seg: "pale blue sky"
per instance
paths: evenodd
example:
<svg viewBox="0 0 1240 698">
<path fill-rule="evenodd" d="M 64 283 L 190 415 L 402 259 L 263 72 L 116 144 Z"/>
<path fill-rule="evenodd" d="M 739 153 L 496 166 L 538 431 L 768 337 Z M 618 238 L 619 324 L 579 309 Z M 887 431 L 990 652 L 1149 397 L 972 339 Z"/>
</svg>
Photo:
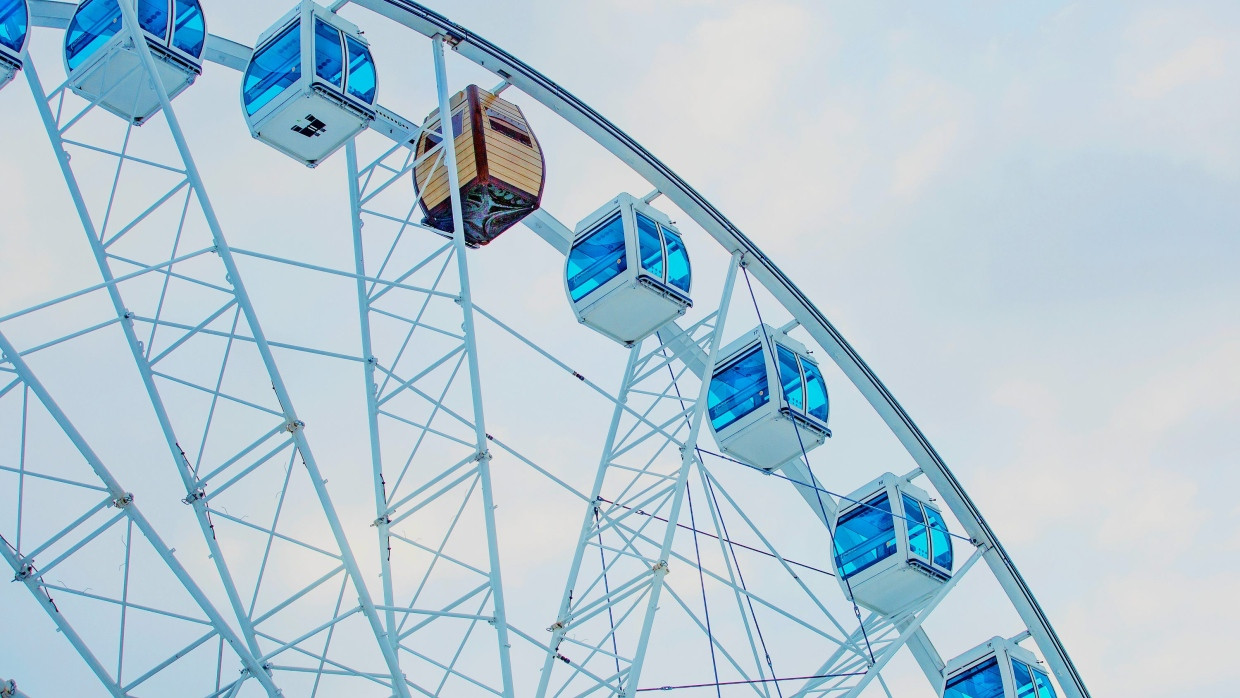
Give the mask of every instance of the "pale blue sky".
<svg viewBox="0 0 1240 698">
<path fill-rule="evenodd" d="M 1240 508 L 1236 502 L 1240 400 L 1240 5 L 1232 2 L 858 3 L 705 0 L 558 2 L 434 2 L 429 5 L 513 52 L 603 112 L 689 180 L 755 240 L 828 314 L 894 392 L 965 484 L 1029 579 L 1095 695 L 1146 697 L 1230 694 L 1236 677 L 1231 628 L 1240 618 L 1232 598 L 1240 585 Z M 305 255 L 338 262 L 335 247 L 315 243 L 345 211 L 306 211 L 306 200 L 341 201 L 341 158 L 307 173 L 248 139 L 236 102 L 237 75 L 210 65 L 201 82 L 176 102 L 226 220 L 238 223 L 233 243 L 270 250 L 297 244 Z M 7 221 L 0 265 L 0 315 L 96 279 L 23 82 L 0 91 L 6 134 L 0 158 L 0 195 Z M 548 148 L 547 208 L 571 225 L 622 187 L 642 195 L 641 184 L 536 107 L 530 117 Z M 483 269 L 504 267 L 498 259 L 531 265 L 529 284 L 494 301 L 582 355 L 615 350 L 567 320 L 554 259 L 513 235 L 475 255 Z M 400 91 L 398 36 L 371 24 L 381 69 L 380 98 L 419 118 L 432 107 L 426 92 Z M 40 615 L 23 613 L 31 641 L 0 636 L 0 678 L 50 659 L 60 648 Z M 285 11 L 284 3 L 208 8 L 212 31 L 248 43 Z M 1016 627 L 987 628 L 985 614 L 961 605 L 936 628 L 956 650 Z M 840 463 L 829 444 L 815 454 L 845 491 L 892 465 Z M 852 454 L 847 432 L 870 433 L 836 374 L 838 453 Z M 56 696 L 57 678 L 44 671 L 21 681 L 34 698 Z M 52 70 L 58 33 L 42 32 L 32 50 Z M 3 613 L 29 602 L 15 585 L 0 585 Z M 544 437 L 573 457 L 590 458 L 598 447 Z M 921 678 L 910 672 L 897 695 L 929 695 Z M 276 312 L 264 316 L 276 332 L 300 330 Z M 305 289 L 306 303 L 334 307 L 325 290 Z M 326 318 L 308 333 L 338 340 Z M 509 290 L 494 280 L 479 292 L 502 297 Z M 430 75 L 424 60 L 410 71 L 410 83 Z M 428 50 L 420 40 L 406 49 L 423 60 Z M 554 540 L 536 516 L 525 523 Z M 535 587 L 541 572 L 515 573 Z M 545 579 L 562 579 L 557 559 Z M 463 77 L 485 79 L 454 62 Z"/>
</svg>

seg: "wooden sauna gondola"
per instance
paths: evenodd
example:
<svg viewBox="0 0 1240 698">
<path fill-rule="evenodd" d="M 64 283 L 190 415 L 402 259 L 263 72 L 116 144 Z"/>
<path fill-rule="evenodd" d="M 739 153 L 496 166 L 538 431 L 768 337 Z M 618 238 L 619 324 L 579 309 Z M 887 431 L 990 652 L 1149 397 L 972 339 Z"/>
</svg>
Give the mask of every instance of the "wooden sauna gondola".
<svg viewBox="0 0 1240 698">
<path fill-rule="evenodd" d="M 519 107 L 475 85 L 471 85 L 450 99 L 451 117 L 461 193 L 466 243 L 472 247 L 486 245 L 540 206 L 545 178 L 545 162 L 538 142 Z M 422 224 L 452 234 L 453 224 L 447 169 L 440 154 L 432 154 L 415 168 L 414 177 L 425 217 Z M 420 158 L 439 144 L 439 115 L 437 109 L 427 117 L 417 144 L 417 154 Z"/>
</svg>

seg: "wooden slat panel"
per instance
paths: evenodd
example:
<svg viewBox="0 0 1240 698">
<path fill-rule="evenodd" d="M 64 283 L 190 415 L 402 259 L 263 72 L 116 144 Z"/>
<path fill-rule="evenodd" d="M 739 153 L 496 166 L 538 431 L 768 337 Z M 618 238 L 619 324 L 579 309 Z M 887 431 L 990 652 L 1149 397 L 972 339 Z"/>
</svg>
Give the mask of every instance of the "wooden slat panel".
<svg viewBox="0 0 1240 698">
<path fill-rule="evenodd" d="M 430 189 L 439 183 L 448 181 L 448 172 L 446 167 L 439 167 L 428 181 L 424 178 L 418 180 L 420 184 L 424 184 L 423 189 Z M 477 169 L 474 162 L 470 161 L 463 161 L 458 169 L 459 179 L 462 183 L 474 177 L 477 173 Z"/>
<path fill-rule="evenodd" d="M 527 160 L 513 158 L 505 152 L 493 151 L 488 154 L 488 163 L 493 171 L 498 167 L 502 167 L 508 170 L 519 172 L 526 177 L 538 181 L 542 179 L 543 173 L 541 163 L 531 163 Z"/>
<path fill-rule="evenodd" d="M 455 139 L 455 147 L 458 163 L 458 169 L 463 172 L 467 166 L 476 172 L 476 161 L 473 146 L 472 131 L 467 130 Z M 426 160 L 414 169 L 419 182 L 423 182 L 439 158 L 439 154 L 435 154 Z M 446 168 L 442 162 L 437 169 L 442 170 L 446 178 Z"/>
<path fill-rule="evenodd" d="M 498 180 L 531 194 L 537 194 L 540 189 L 541 180 L 533 177 L 526 171 L 499 165 L 491 167 L 491 176 L 492 180 Z"/>
<path fill-rule="evenodd" d="M 480 89 L 479 95 L 484 112 L 482 128 L 483 142 L 475 145 L 485 148 L 490 176 L 511 186 L 535 195 L 540 189 L 544 174 L 542 158 L 536 142 L 530 147 L 491 129 L 484 110 L 491 108 L 508 121 L 530 128 L 518 106 Z M 460 171 L 460 181 L 465 184 L 477 176 L 477 165 L 470 121 L 471 114 L 466 110 L 463 120 L 461 136 L 456 139 L 456 148 Z M 424 203 L 429 209 L 441 204 L 449 197 L 448 172 L 441 166 L 421 188 Z M 463 92 L 453 96 L 453 115 L 466 108 Z M 433 159 L 418 167 L 419 183 L 429 175 Z M 436 128 L 438 119 L 431 123 L 433 111 L 426 121 L 429 128 Z"/>
<path fill-rule="evenodd" d="M 487 130 L 485 137 L 487 148 L 488 166 L 491 176 L 532 194 L 537 194 L 540 190 L 544 175 L 542 159 L 534 152 L 504 135 Z"/>
<path fill-rule="evenodd" d="M 528 162 L 531 166 L 542 167 L 542 160 L 538 151 L 522 144 L 502 134 L 489 130 L 484 131 L 486 148 L 488 153 L 501 153 L 513 161 Z"/>
<path fill-rule="evenodd" d="M 423 163 L 427 170 L 421 173 L 418 182 L 426 182 L 419 189 L 428 208 L 438 204 L 448 197 L 449 181 L 447 168 L 441 164 L 435 171 L 429 182 L 424 181 L 431 164 Z M 457 141 L 457 148 L 459 180 L 463 185 L 476 177 L 477 173 L 476 161 L 471 147 L 472 138 L 464 134 Z"/>
<path fill-rule="evenodd" d="M 530 160 L 524 158 L 516 157 L 509 153 L 497 150 L 488 151 L 488 162 L 503 162 L 509 167 L 531 173 L 540 179 L 543 173 L 543 169 L 541 161 L 530 162 Z"/>
<path fill-rule="evenodd" d="M 441 202 L 448 197 L 449 187 L 449 180 L 445 169 L 442 175 L 437 174 L 425 188 L 421 190 L 424 200 L 432 207 Z M 472 167 L 467 169 L 463 169 L 460 176 L 460 182 L 464 185 L 476 177 L 476 172 Z"/>
</svg>

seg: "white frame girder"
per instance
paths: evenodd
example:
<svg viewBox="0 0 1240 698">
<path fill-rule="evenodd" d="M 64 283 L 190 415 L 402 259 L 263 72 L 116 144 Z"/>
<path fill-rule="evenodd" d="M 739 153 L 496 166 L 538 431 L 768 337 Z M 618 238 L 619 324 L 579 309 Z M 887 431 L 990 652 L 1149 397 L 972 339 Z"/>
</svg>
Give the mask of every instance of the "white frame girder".
<svg viewBox="0 0 1240 698">
<path fill-rule="evenodd" d="M 67 84 L 60 85 L 49 98 L 28 55 L 26 77 L 101 274 L 165 437 L 177 471 L 186 486 L 186 501 L 192 506 L 251 655 L 260 655 L 257 625 L 241 597 L 216 539 L 210 513 L 239 522 L 240 518 L 209 510 L 204 480 L 188 462 L 156 382 L 157 377 L 207 392 L 215 399 L 230 398 L 217 387 L 213 390 L 156 370 L 135 330 L 135 320 L 143 320 L 127 309 L 112 262 L 144 265 L 109 253 L 108 245 L 144 219 L 155 207 L 175 201 L 167 194 L 108 240 L 103 237 L 124 163 L 134 159 L 126 156 L 132 125 L 128 127 L 120 150 L 68 140 L 65 134 L 97 106 L 93 102 L 63 123 Z M 241 319 L 269 377 L 278 408 L 270 409 L 247 403 L 249 407 L 279 418 L 294 456 L 290 457 L 290 476 L 295 455 L 299 456 L 315 491 L 338 552 L 322 551 L 341 562 L 346 579 L 351 580 L 390 675 L 392 688 L 400 698 L 409 698 L 408 688 L 398 662 L 347 539 L 286 388 L 259 322 L 168 96 L 159 79 L 154 60 L 138 25 L 133 2 L 119 2 L 125 27 L 158 96 L 166 125 L 182 167 L 169 169 L 185 179 L 174 190 L 188 189 L 184 206 L 189 207 L 191 194 L 197 201 L 214 245 L 209 249 L 220 258 L 225 278 L 232 288 L 211 287 L 232 297 L 215 317 L 236 306 L 229 342 L 236 337 Z M 118 164 L 102 229 L 95 224 L 81 184 L 70 162 L 67 145 L 75 145 L 117 157 Z M 168 280 L 174 278 L 170 263 L 157 265 Z M 209 317 L 187 332 L 187 337 L 203 329 L 214 317 Z M 258 444 L 250 444 L 227 463 L 234 463 Z M 271 529 L 261 529 L 272 541 L 276 536 L 274 522 Z M 158 312 L 151 320 L 152 332 L 160 325 Z M 265 459 L 240 474 L 244 475 L 265 463 Z M 274 428 L 266 439 L 282 430 Z M 55 114 L 50 103 L 57 102 Z"/>
<path fill-rule="evenodd" d="M 16 579 L 23 583 L 95 675 L 114 696 L 125 696 L 135 683 L 124 686 L 102 664 L 52 600 L 48 590 L 52 588 L 108 601 L 114 600 L 46 583 L 43 576 L 56 564 L 122 519 L 127 520 L 130 531 L 126 536 L 128 552 L 132 543 L 132 529 L 137 528 L 160 559 L 206 616 L 214 633 L 231 647 L 244 667 L 243 677 L 237 680 L 238 685 L 248 676 L 258 681 L 271 697 L 282 695 L 265 666 L 255 657 L 194 581 L 140 510 L 133 497 L 117 480 L 32 371 L 19 350 L 0 331 L 0 367 L 7 363 L 22 386 L 34 396 L 81 455 L 98 480 L 105 495 L 100 506 L 117 508 L 120 512 L 108 522 L 50 563 L 37 569 L 34 565 L 35 555 L 102 508 L 98 506 L 34 550 L 24 553 L 0 538 L 0 552 L 13 570 Z M 167 662 L 139 678 L 138 684 L 179 658 L 181 652 L 176 652 Z M 123 663 L 123 633 L 118 665 Z M 165 615 L 171 615 L 157 609 L 142 609 Z M 128 576 L 129 562 L 127 553 L 124 565 Z M 129 604 L 123 599 L 119 601 L 124 609 Z"/>
<path fill-rule="evenodd" d="M 503 592 L 491 472 L 491 440 L 486 431 L 463 220 L 455 149 L 443 147 L 448 120 L 441 119 L 441 143 L 418 158 L 409 146 L 421 129 L 403 133 L 398 142 L 362 167 L 355 141 L 346 145 L 357 288 L 374 489 L 384 617 L 393 646 L 443 671 L 436 692 L 453 676 L 500 695 L 514 696 L 508 624 Z M 454 222 L 453 233 L 443 246 L 433 242 L 421 257 L 393 270 L 389 264 L 407 234 L 444 236 L 409 219 L 417 211 L 417 194 L 399 198 L 400 209 L 385 213 L 379 198 L 430 158 L 434 169 L 446 167 Z M 463 652 L 480 620 L 495 629 L 499 677 L 475 676 L 434 660 L 412 644 L 419 629 L 435 634 L 432 619 L 467 621 L 467 631 L 454 656 Z M 419 525 L 413 518 L 428 502 L 462 496 L 447 532 L 437 546 L 426 546 L 392 531 L 397 524 Z M 483 581 L 478 587 L 443 607 L 427 608 L 417 602 L 429 585 L 434 586 L 435 567 L 440 561 L 477 574 Z M 467 509 L 482 515 L 487 559 L 468 562 L 443 552 Z M 433 558 L 408 606 L 398 605 L 392 559 L 411 547 Z M 383 435 L 394 421 L 418 433 L 404 463 L 385 462 L 383 443 L 399 441 L 399 434 Z M 398 227 L 392 242 L 379 249 L 384 259 L 368 269 L 366 222 Z M 427 438 L 443 440 L 469 452 L 452 466 L 425 459 L 419 452 Z M 449 109 L 449 86 L 441 38 L 431 40 L 439 109 Z M 407 327 L 400 344 L 378 348 L 374 322 L 383 319 Z M 404 414 L 398 397 L 404 392 L 435 407 L 425 422 Z M 449 391 L 469 391 L 470 415 L 454 414 L 442 404 Z M 400 292 L 417 312 L 398 313 L 376 305 L 388 292 Z M 453 304 L 452 322 L 427 317 L 430 304 Z M 416 286 L 405 282 L 420 270 L 436 272 L 432 283 Z M 411 466 L 419 468 L 426 477 L 411 492 L 405 480 Z M 421 347 L 428 332 L 449 346 L 429 351 Z M 482 598 L 478 614 L 455 611 L 462 604 L 474 605 Z M 449 380 L 441 386 L 435 373 L 451 367 Z M 428 617 L 406 629 L 406 623 L 414 614 Z M 468 426 L 468 440 L 449 432 Z M 376 357 L 377 349 L 388 351 L 386 366 Z M 453 422 L 441 428 L 434 425 L 441 419 Z"/>
<path fill-rule="evenodd" d="M 352 0 L 352 4 L 364 7 L 433 39 L 438 36 L 458 53 L 503 78 L 502 86 L 514 86 L 563 117 L 650 182 L 655 188 L 651 196 L 665 195 L 730 252 L 743 254 L 755 277 L 793 316 L 828 353 L 894 433 L 984 554 L 986 561 L 1047 660 L 1067 698 L 1088 698 L 1089 692 L 1034 595 L 974 503 L 920 430 L 872 371 L 824 315 L 745 235 L 681 178 L 613 124 L 539 72 L 479 36 L 410 0 Z M 249 48 L 212 35 L 208 40 L 207 59 L 237 69 L 243 69 Z M 73 7 L 70 3 L 31 0 L 32 20 L 43 26 L 64 26 Z M 923 632 L 917 629 L 909 642 L 927 676 L 941 670 L 942 662 Z M 398 117 L 383 109 L 376 130 L 400 142 L 415 129 Z M 528 225 L 559 249 L 565 246 L 533 216 Z M 333 12 L 351 1 L 339 0 L 332 5 Z"/>
<path fill-rule="evenodd" d="M 570 662 L 574 669 L 563 684 L 567 688 L 578 675 L 590 676 L 617 694 L 631 697 L 636 690 L 664 584 L 691 467 L 697 462 L 696 446 L 706 408 L 709 381 L 699 381 L 696 398 L 688 401 L 671 394 L 670 388 L 644 393 L 638 388 L 670 367 L 676 356 L 666 357 L 663 344 L 644 340 L 630 349 L 629 358 L 574 554 L 551 639 L 536 695 L 542 697 L 551 689 L 552 675 L 560 662 Z M 591 654 L 585 660 L 571 663 L 558 649 L 564 641 L 580 642 L 567 635 L 604 610 L 610 614 L 629 597 L 637 597 L 618 622 L 613 619 L 607 636 L 587 646 Z M 733 255 L 717 311 L 697 326 L 706 333 L 692 344 L 706 342 L 707 367 L 714 367 L 742 257 Z M 638 609 L 642 609 L 635 649 L 623 655 L 614 646 L 617 627 Z M 616 460 L 654 436 L 660 446 L 641 468 L 623 465 Z M 603 554 L 601 573 L 582 591 L 582 566 L 587 552 L 598 546 Z M 644 571 L 626 579 L 614 588 L 609 586 L 608 573 L 626 557 L 635 558 Z M 651 399 L 645 411 L 622 433 L 621 426 L 630 397 L 641 393 Z M 589 660 L 599 654 L 612 657 L 621 668 L 612 676 L 599 677 L 586 670 Z M 679 402 L 681 409 L 653 428 L 645 418 L 666 402 Z M 623 487 L 612 505 L 600 507 L 610 474 L 617 474 Z M 659 468 L 657 462 L 668 445 L 676 445 L 681 453 L 676 469 Z M 625 543 L 621 549 L 604 547 L 601 538 L 607 531 L 617 531 Z M 643 515 L 644 511 L 667 511 L 666 520 L 649 517 L 634 529 L 626 520 Z M 633 544 L 638 538 L 652 542 L 653 555 L 640 552 Z M 679 439 L 680 427 L 667 432 L 670 424 L 687 425 L 687 434 Z M 644 533 L 655 521 L 662 522 L 662 532 Z M 602 646 L 610 639 L 614 647 L 610 653 Z M 643 352 L 643 347 L 651 344 L 656 348 Z M 606 552 L 614 554 L 609 563 Z"/>
<path fill-rule="evenodd" d="M 527 95 L 552 110 L 634 170 L 696 222 L 730 253 L 744 253 L 747 266 L 760 283 L 784 306 L 830 356 L 902 443 L 971 537 L 986 550 L 985 559 L 1042 652 L 1068 698 L 1089 698 L 1089 691 L 1034 594 L 974 502 L 920 429 L 868 365 L 822 312 L 746 235 L 682 178 L 614 124 L 546 76 L 477 34 L 410 0 L 351 0 L 353 4 L 364 7 L 429 37 L 442 33 L 451 37 L 454 51 L 496 74 Z"/>
</svg>

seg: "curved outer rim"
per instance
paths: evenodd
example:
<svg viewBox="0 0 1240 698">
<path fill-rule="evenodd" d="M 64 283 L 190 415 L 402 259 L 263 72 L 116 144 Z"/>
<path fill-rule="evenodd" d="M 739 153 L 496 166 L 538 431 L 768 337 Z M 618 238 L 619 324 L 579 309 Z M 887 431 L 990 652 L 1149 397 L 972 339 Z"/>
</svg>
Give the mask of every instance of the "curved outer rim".
<svg viewBox="0 0 1240 698">
<path fill-rule="evenodd" d="M 482 37 L 436 13 L 409 0 L 351 0 L 355 3 L 429 36 L 443 33 L 457 52 L 503 78 L 568 121 L 635 170 L 685 212 L 729 252 L 741 251 L 754 276 L 785 306 L 840 367 L 903 444 L 970 535 L 985 551 L 985 558 L 1054 671 L 1068 698 L 1089 698 L 1089 692 L 1062 643 L 1025 580 L 972 499 L 919 428 L 865 361 L 826 317 L 794 283 L 757 246 L 689 184 L 618 127 L 546 76 Z"/>
<path fill-rule="evenodd" d="M 975 543 L 984 550 L 985 559 L 1042 652 L 1068 698 L 1090 698 L 1089 691 L 1036 597 L 974 502 L 920 429 L 865 361 L 813 302 L 734 224 L 682 178 L 614 124 L 546 76 L 489 41 L 441 15 L 410 0 L 340 0 L 332 5 L 333 11 L 350 2 L 388 18 L 430 38 L 442 34 L 456 52 L 502 78 L 562 117 L 638 173 L 680 208 L 730 253 L 742 252 L 745 265 L 833 359 L 906 448 Z M 44 0 L 30 1 L 31 25 L 63 27 L 67 22 L 58 15 L 74 9 L 74 4 Z"/>
</svg>

